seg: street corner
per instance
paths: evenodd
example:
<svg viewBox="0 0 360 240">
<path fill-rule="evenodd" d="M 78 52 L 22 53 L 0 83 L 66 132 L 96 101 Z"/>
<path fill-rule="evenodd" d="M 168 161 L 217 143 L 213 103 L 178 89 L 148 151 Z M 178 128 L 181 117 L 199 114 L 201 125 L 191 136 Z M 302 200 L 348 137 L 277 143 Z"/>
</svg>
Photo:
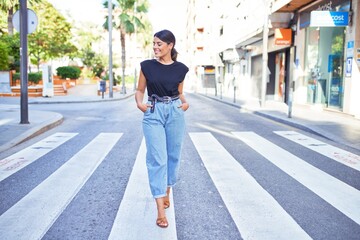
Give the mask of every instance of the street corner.
<svg viewBox="0 0 360 240">
<path fill-rule="evenodd" d="M 30 112 L 28 122 L 30 123 L 20 123 L 21 117 L 20 109 L 15 107 L 5 108 L 1 105 L 0 109 L 5 110 L 0 112 L 0 128 L 2 135 L 0 142 L 0 152 L 2 152 L 21 143 L 49 130 L 61 124 L 64 119 L 62 114 L 56 112 L 44 111 L 40 111 L 34 110 Z"/>
</svg>

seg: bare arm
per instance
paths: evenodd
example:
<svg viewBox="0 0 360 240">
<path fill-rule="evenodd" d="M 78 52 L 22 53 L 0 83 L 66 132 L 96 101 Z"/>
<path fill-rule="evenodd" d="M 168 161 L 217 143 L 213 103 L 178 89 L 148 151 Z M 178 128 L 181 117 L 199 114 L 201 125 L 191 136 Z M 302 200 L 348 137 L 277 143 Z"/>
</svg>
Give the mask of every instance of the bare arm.
<svg viewBox="0 0 360 240">
<path fill-rule="evenodd" d="M 146 79 L 142 71 L 140 69 L 140 74 L 139 76 L 137 89 L 135 95 L 135 100 L 138 108 L 143 112 L 145 112 L 146 111 L 148 107 L 150 107 L 152 106 L 145 103 L 143 103 L 145 90 L 146 90 Z"/>
<path fill-rule="evenodd" d="M 178 89 L 179 93 L 179 97 L 182 103 L 179 107 L 183 109 L 185 111 L 189 108 L 189 104 L 187 102 L 183 93 L 183 89 L 184 81 L 183 81 L 179 84 Z"/>
</svg>

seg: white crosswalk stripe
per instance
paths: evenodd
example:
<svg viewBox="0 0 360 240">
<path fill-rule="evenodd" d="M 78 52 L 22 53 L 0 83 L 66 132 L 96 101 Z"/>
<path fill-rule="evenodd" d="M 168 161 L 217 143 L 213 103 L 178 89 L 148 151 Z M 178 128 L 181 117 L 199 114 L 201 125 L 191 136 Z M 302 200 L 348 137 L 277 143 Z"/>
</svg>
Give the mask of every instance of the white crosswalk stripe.
<svg viewBox="0 0 360 240">
<path fill-rule="evenodd" d="M 294 131 L 275 131 L 273 132 L 283 137 L 301 145 L 325 156 L 336 161 L 354 169 L 360 171 L 360 156 L 336 147 L 330 145 L 325 143 L 296 132 Z"/>
<path fill-rule="evenodd" d="M 210 133 L 190 133 L 190 136 L 195 146 L 223 200 L 244 239 L 311 239 L 292 218 L 256 181 L 226 150 Z"/>
<path fill-rule="evenodd" d="M 177 239 L 174 208 L 173 203 L 166 211 L 169 227 L 165 229 L 161 229 L 155 226 L 155 221 L 157 216 L 156 205 L 150 191 L 147 176 L 145 159 L 146 151 L 145 143 L 143 139 L 127 187 L 113 226 L 109 239 L 114 240 L 119 239 L 123 240 L 146 239 L 151 235 L 151 239 L 162 239 L 173 240 Z M 171 201 L 172 199 L 172 191 L 171 193 Z M 137 212 L 133 210 L 137 208 Z"/>
<path fill-rule="evenodd" d="M 255 179 L 228 151 L 211 132 L 190 132 L 189 136 L 214 185 L 217 189 L 240 234 L 243 239 L 311 239 L 310 233 L 304 231 L 302 227 L 267 190 L 262 187 Z M 90 142 L 51 175 L 23 197 L 0 216 L 0 240 L 24 239 L 29 240 L 42 238 L 81 189 L 123 135 L 122 133 L 100 133 Z M 145 162 L 146 148 L 143 138 L 137 152 L 136 159 L 122 199 L 118 199 L 118 211 L 109 231 L 109 240 L 165 239 L 174 240 L 178 239 L 177 224 L 175 214 L 175 207 L 178 203 L 171 193 L 171 206 L 166 212 L 169 225 L 168 229 L 162 229 L 156 226 L 155 222 L 157 213 L 155 202 L 150 192 Z M 246 143 L 242 147 L 251 148 L 264 158 L 320 197 L 360 226 L 360 191 L 349 185 L 311 165 L 303 160 L 253 132 L 228 132 L 237 141 Z M 77 133 L 57 133 L 45 139 L 0 161 L 0 182 L 56 148 L 77 135 Z M 306 147 L 308 151 L 315 151 L 329 158 L 340 162 L 357 170 L 360 165 L 352 163 L 358 160 L 358 156 L 293 131 L 274 131 L 279 135 L 284 137 L 286 141 L 290 140 Z"/>
<path fill-rule="evenodd" d="M 297 157 L 260 136 L 252 132 L 234 132 L 235 137 L 236 136 L 267 159 L 289 175 L 309 189 L 346 215 L 358 224 L 360 224 L 360 191 L 348 185 L 334 177 L 316 168 Z"/>
<path fill-rule="evenodd" d="M 76 133 L 56 133 L 18 152 L 4 159 L 0 160 L 0 182 L 38 159 L 72 138 L 78 134 Z"/>
<path fill-rule="evenodd" d="M 115 133 L 101 133 L 86 146 L 77 154 L 67 162 L 59 169 L 45 180 L 33 190 L 2 215 L 0 217 L 0 239 L 5 240 L 21 240 L 40 239 L 46 232 L 91 175 L 106 156 L 110 150 L 123 134 Z"/>
</svg>

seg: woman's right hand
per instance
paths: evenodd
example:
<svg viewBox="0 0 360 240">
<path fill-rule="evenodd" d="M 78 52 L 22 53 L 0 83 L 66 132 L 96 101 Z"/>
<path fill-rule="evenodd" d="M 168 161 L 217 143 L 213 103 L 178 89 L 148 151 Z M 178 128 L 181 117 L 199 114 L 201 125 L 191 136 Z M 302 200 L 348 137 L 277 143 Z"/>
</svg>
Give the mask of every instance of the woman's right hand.
<svg viewBox="0 0 360 240">
<path fill-rule="evenodd" d="M 144 113 L 148 110 L 147 109 L 152 107 L 152 105 L 151 104 L 141 103 L 142 104 L 138 104 L 138 108 Z"/>
</svg>

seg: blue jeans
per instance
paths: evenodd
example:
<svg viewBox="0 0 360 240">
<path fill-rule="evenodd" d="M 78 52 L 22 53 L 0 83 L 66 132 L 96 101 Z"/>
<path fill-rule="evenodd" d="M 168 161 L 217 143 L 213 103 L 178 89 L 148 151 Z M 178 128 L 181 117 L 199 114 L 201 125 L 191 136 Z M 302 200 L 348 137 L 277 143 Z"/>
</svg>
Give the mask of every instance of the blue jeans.
<svg viewBox="0 0 360 240">
<path fill-rule="evenodd" d="M 158 198 L 166 196 L 166 189 L 176 184 L 180 160 L 182 144 L 185 132 L 185 126 L 184 111 L 179 107 L 181 104 L 181 100 L 179 99 L 168 103 L 157 102 L 153 113 L 150 112 L 150 108 L 144 113 L 143 124 L 143 130 L 147 149 L 146 160 L 149 181 L 151 192 L 154 198 Z"/>
</svg>

